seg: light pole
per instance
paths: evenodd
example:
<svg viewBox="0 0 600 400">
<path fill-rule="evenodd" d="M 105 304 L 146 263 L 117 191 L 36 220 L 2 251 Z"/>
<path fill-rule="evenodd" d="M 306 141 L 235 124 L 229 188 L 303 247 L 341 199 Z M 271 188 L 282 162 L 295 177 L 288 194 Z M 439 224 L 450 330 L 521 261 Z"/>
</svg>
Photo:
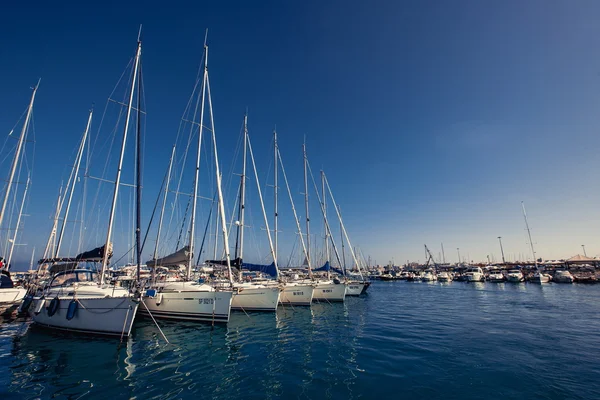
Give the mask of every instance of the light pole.
<svg viewBox="0 0 600 400">
<path fill-rule="evenodd" d="M 498 237 L 498 238 L 500 245 L 502 257 L 503 264 L 507 263 L 505 262 L 505 258 L 503 250 L 502 242 L 501 241 L 501 237 Z"/>
<path fill-rule="evenodd" d="M 586 250 L 585 249 L 585 245 L 582 244 L 581 246 L 583 250 L 585 258 L 586 256 L 587 258 Z"/>
</svg>

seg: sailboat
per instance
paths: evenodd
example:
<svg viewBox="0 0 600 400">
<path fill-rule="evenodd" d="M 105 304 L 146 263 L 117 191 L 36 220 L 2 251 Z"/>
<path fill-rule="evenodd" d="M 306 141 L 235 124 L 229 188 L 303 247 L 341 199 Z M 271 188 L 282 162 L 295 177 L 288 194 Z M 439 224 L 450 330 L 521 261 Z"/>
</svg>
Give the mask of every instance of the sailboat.
<svg viewBox="0 0 600 400">
<path fill-rule="evenodd" d="M 279 272 L 275 250 L 270 231 L 254 157 L 247 129 L 247 114 L 244 119 L 243 167 L 240 184 L 240 195 L 238 207 L 238 217 L 235 253 L 233 264 L 238 269 L 240 280 L 233 282 L 234 293 L 231 306 L 232 310 L 247 311 L 275 311 L 280 301 L 280 293 L 284 290 L 278 281 L 248 282 L 242 282 L 242 269 L 269 271 L 270 274 L 279 277 Z M 243 263 L 245 211 L 245 198 L 246 162 L 248 150 L 251 159 L 264 221 L 273 263 L 269 265 L 262 265 Z M 224 261 L 212 260 L 208 263 L 226 264 L 231 261 L 228 259 Z"/>
<path fill-rule="evenodd" d="M 346 283 L 338 279 L 331 279 L 329 261 L 328 259 L 323 267 L 327 273 L 326 279 L 319 279 L 315 280 L 316 285 L 313 296 L 313 301 L 320 302 L 344 302 L 347 289 Z M 308 264 L 309 275 L 311 279 L 314 279 L 312 272 L 312 262 L 310 250 L 310 226 L 309 209 L 308 186 L 308 170 L 309 166 L 306 151 L 306 145 L 304 142 L 303 147 L 304 179 L 304 190 L 306 221 L 306 231 L 307 243 L 305 256 Z M 325 212 L 320 197 L 313 180 L 314 185 L 317 198 L 321 208 L 326 225 L 328 225 Z"/>
<path fill-rule="evenodd" d="M 283 289 L 280 295 L 280 303 L 284 305 L 297 306 L 310 306 L 312 302 L 315 288 L 314 284 L 292 279 L 282 280 Z M 275 259 L 277 259 L 278 244 L 278 171 L 280 166 L 281 168 L 288 195 L 298 231 L 300 234 L 300 226 L 284 167 L 277 140 L 277 134 L 274 130 L 274 213 Z M 305 244 L 301 234 L 300 235 L 301 241 L 303 249 L 305 250 Z"/>
<path fill-rule="evenodd" d="M 6 262 L 1 258 L 2 262 L 0 265 L 0 308 L 5 309 L 19 303 L 24 297 L 26 293 L 25 289 L 21 287 L 15 287 L 14 283 L 10 275 L 9 269 L 22 213 L 30 181 L 28 177 L 17 222 L 12 240 L 8 258 Z M 39 82 L 33 89 L 29 105 L 27 111 L 11 166 L 10 174 L 8 179 L 1 210 L 0 211 L 0 228 L 5 218 L 6 210 L 9 199 L 11 190 L 15 182 L 15 174 L 21 162 L 23 147 L 26 141 L 29 126 L 35 98 L 39 84 Z"/>
<path fill-rule="evenodd" d="M 151 315 L 157 318 L 181 320 L 199 321 L 217 323 L 225 323 L 229 321 L 233 293 L 230 287 L 220 289 L 202 282 L 192 281 L 191 275 L 194 258 L 194 243 L 198 193 L 203 120 L 205 99 L 207 89 L 209 94 L 208 98 L 212 122 L 212 105 L 208 80 L 208 47 L 205 43 L 204 50 L 204 69 L 201 88 L 202 92 L 196 163 L 188 245 L 163 258 L 157 258 L 158 242 L 169 183 L 167 179 L 164 196 L 157 240 L 154 253 L 154 259 L 145 264 L 153 268 L 151 285 L 145 294 L 140 312 L 143 315 Z M 180 265 L 186 268 L 185 279 L 156 281 L 156 268 L 163 267 L 179 269 Z M 219 208 L 223 210 L 223 203 L 219 175 L 217 170 Z M 173 149 L 168 175 L 170 176 L 174 153 Z M 211 130 L 214 136 L 214 123 Z"/>
<path fill-rule="evenodd" d="M 541 284 L 550 282 L 552 277 L 548 274 L 543 272 L 543 269 L 539 266 L 534 248 L 527 217 L 525 209 L 524 202 L 521 202 L 523 214 L 529 239 L 530 246 L 534 260 L 536 271 L 531 281 L 533 283 L 537 283 Z M 508 281 L 508 275 L 507 278 Z"/>
<path fill-rule="evenodd" d="M 40 267 L 45 266 L 52 277 L 48 284 L 31 298 L 28 306 L 23 305 L 23 309 L 27 309 L 35 324 L 54 329 L 125 337 L 130 335 L 133 323 L 139 304 L 139 297 L 125 288 L 107 283 L 106 271 L 112 254 L 112 235 L 127 139 L 136 86 L 138 82 L 142 47 L 139 35 L 132 76 L 119 160 L 117 168 L 105 245 L 90 251 L 81 253 L 74 257 L 59 257 L 62 233 L 51 258 L 44 258 L 39 261 Z M 72 188 L 77 183 L 75 177 L 82 157 L 85 141 L 91 124 L 93 111 L 90 111 L 85 133 L 77 157 L 77 164 L 73 171 Z M 140 149 L 140 105 L 138 104 L 137 148 Z M 138 210 L 139 217 L 140 170 L 137 168 Z M 63 229 L 68 217 L 68 213 L 72 190 L 63 219 Z M 101 263 L 99 274 L 91 269 L 89 264 Z M 140 249 L 138 241 L 138 266 Z M 138 150 L 138 166 L 141 155 Z M 138 103 L 141 95 L 138 90 Z M 141 225 L 138 218 L 137 228 Z"/>
</svg>

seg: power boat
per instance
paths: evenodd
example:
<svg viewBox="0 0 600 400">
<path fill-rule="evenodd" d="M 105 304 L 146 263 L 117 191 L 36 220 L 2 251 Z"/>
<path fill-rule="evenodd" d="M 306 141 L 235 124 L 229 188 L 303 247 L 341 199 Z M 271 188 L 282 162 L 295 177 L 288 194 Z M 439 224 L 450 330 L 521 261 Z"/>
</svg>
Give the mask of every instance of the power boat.
<svg viewBox="0 0 600 400">
<path fill-rule="evenodd" d="M 437 280 L 440 282 L 451 282 L 452 280 L 452 276 L 449 272 L 443 271 L 437 274 Z"/>
<path fill-rule="evenodd" d="M 432 270 L 427 270 L 425 271 L 424 271 L 420 278 L 422 282 L 432 282 L 437 280 L 437 277 L 434 271 Z"/>
<path fill-rule="evenodd" d="M 557 270 L 554 275 L 553 277 L 553 281 L 559 283 L 572 283 L 574 282 L 574 278 L 568 270 Z"/>
<path fill-rule="evenodd" d="M 505 279 L 509 282 L 515 283 L 519 283 L 524 281 L 524 277 L 521 271 L 517 269 L 512 269 L 514 270 L 509 270 Z"/>
<path fill-rule="evenodd" d="M 488 276 L 488 280 L 489 282 L 498 283 L 504 282 L 506 279 L 504 275 L 501 270 L 493 269 L 495 270 L 491 270 Z"/>
<path fill-rule="evenodd" d="M 469 267 L 465 273 L 464 276 L 466 281 L 469 282 L 483 282 L 484 280 L 484 275 L 482 269 L 479 267 Z"/>
</svg>

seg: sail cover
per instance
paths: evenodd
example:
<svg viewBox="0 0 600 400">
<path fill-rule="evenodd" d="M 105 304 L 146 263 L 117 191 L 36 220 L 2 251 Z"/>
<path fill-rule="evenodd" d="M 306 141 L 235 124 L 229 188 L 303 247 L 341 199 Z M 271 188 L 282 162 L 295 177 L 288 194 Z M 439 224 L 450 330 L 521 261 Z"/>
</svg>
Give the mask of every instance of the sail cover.
<svg viewBox="0 0 600 400">
<path fill-rule="evenodd" d="M 190 256 L 189 246 L 185 246 L 174 253 L 171 254 L 159 259 L 147 261 L 146 264 L 149 267 L 160 266 L 183 265 L 187 264 Z M 193 258 L 193 254 L 191 257 Z"/>
<path fill-rule="evenodd" d="M 345 275 L 343 271 L 342 270 L 331 266 L 329 262 L 330 261 L 326 261 L 324 265 L 322 267 L 312 270 L 315 272 L 328 271 L 332 271 L 342 275 Z"/>
<path fill-rule="evenodd" d="M 277 277 L 277 269 L 275 268 L 275 264 L 274 262 L 268 265 L 254 264 L 243 262 L 242 267 L 250 271 L 256 271 L 266 273 L 270 275 L 270 276 Z"/>
<path fill-rule="evenodd" d="M 75 257 L 61 257 L 41 259 L 37 262 L 40 264 L 46 263 L 65 262 L 77 262 L 82 261 L 99 262 L 103 260 L 106 245 L 102 246 L 79 254 Z M 112 246 L 112 242 L 108 247 L 108 260 L 113 256 Z"/>
<path fill-rule="evenodd" d="M 208 264 L 213 264 L 218 265 L 227 266 L 227 260 L 206 260 L 205 263 Z M 239 258 L 233 259 L 231 259 L 230 262 L 231 267 L 236 267 L 234 268 L 240 269 L 240 265 L 242 264 L 242 259 L 238 257 Z"/>
</svg>

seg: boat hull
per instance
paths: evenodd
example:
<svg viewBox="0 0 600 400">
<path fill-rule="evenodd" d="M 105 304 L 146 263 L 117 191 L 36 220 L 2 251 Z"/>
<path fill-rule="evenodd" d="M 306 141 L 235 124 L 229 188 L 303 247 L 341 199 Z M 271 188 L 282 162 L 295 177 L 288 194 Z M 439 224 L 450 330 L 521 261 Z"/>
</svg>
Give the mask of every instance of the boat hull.
<svg viewBox="0 0 600 400">
<path fill-rule="evenodd" d="M 244 311 L 276 311 L 279 301 L 280 295 L 280 291 L 279 287 L 238 287 L 236 292 L 233 293 L 231 305 L 231 310 Z"/>
<path fill-rule="evenodd" d="M 280 295 L 279 303 L 283 305 L 300 306 L 310 306 L 312 302 L 314 290 L 314 286 L 307 284 L 287 284 L 284 288 Z"/>
<path fill-rule="evenodd" d="M 120 336 L 130 336 L 133 322 L 138 308 L 139 302 L 130 297 L 79 298 L 75 300 L 77 304 L 77 308 L 71 320 L 67 319 L 70 304 L 75 299 L 71 297 L 59 297 L 58 306 L 54 314 L 50 316 L 49 309 L 53 297 L 41 298 L 37 297 L 33 299 L 29 312 L 34 324 L 49 328 L 76 332 Z M 43 306 L 39 303 L 44 301 Z"/>
<path fill-rule="evenodd" d="M 313 301 L 322 302 L 344 302 L 347 287 L 346 284 L 340 283 L 339 284 L 333 283 L 327 283 L 319 282 L 315 288 L 313 296 Z"/>
<path fill-rule="evenodd" d="M 0 307 L 9 306 L 17 303 L 21 301 L 24 297 L 26 293 L 26 289 L 22 288 L 8 288 L 4 289 L 0 289 Z"/>
<path fill-rule="evenodd" d="M 151 314 L 154 318 L 177 320 L 205 322 L 226 323 L 229 321 L 233 293 L 230 291 L 186 291 L 168 292 L 160 292 L 154 297 L 145 296 L 143 300 L 144 304 L 140 306 L 139 313 L 145 317 Z"/>
<path fill-rule="evenodd" d="M 358 296 L 363 292 L 365 285 L 364 283 L 360 282 L 349 282 L 348 284 L 347 282 L 346 296 Z"/>
</svg>

